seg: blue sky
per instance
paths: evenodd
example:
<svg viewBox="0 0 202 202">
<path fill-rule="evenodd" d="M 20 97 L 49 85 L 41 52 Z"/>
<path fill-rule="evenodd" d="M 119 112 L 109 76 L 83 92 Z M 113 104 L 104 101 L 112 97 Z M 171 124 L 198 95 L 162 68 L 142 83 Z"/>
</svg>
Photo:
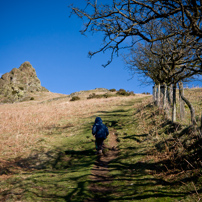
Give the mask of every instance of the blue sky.
<svg viewBox="0 0 202 202">
<path fill-rule="evenodd" d="M 0 75 L 10 71 L 15 67 L 19 67 L 24 61 L 29 61 L 35 69 L 38 77 L 41 81 L 42 85 L 52 92 L 67 94 L 82 90 L 88 90 L 96 88 L 118 89 L 122 88 L 137 93 L 148 92 L 152 92 L 152 86 L 142 86 L 137 77 L 131 78 L 130 74 L 125 67 L 121 57 L 115 58 L 112 64 L 105 68 L 101 67 L 109 58 L 109 53 L 101 53 L 95 56 L 90 60 L 87 56 L 89 51 L 95 51 L 100 47 L 102 40 L 102 34 L 92 36 L 90 33 L 87 37 L 80 34 L 83 24 L 82 20 L 75 16 L 69 17 L 70 13 L 69 4 L 74 3 L 84 4 L 85 0 L 0 0 L 0 26 L 1 30 L 0 35 Z M 105 0 L 97 0 L 101 2 Z"/>
</svg>

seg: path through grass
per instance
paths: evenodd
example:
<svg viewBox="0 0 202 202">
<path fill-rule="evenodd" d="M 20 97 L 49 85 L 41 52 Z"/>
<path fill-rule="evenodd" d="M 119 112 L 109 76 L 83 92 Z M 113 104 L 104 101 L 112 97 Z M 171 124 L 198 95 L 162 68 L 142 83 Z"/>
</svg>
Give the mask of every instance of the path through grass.
<svg viewBox="0 0 202 202">
<path fill-rule="evenodd" d="M 201 194 L 201 190 L 198 186 L 201 182 L 199 179 L 196 183 L 198 194 L 193 186 L 190 186 L 192 181 L 187 180 L 184 185 L 176 179 L 175 181 L 167 179 L 162 173 L 166 172 L 163 161 L 154 159 L 155 145 L 159 142 L 161 138 L 158 133 L 159 122 L 165 118 L 163 114 L 159 114 L 157 119 L 153 117 L 157 110 L 150 104 L 147 98 L 143 97 L 125 101 L 110 109 L 99 109 L 94 113 L 84 117 L 79 117 L 77 124 L 68 125 L 68 121 L 63 119 L 61 123 L 61 127 L 57 127 L 44 135 L 44 139 L 50 138 L 52 145 L 49 150 L 44 150 L 43 147 L 39 148 L 26 158 L 16 158 L 12 165 L 13 169 L 9 166 L 2 169 L 0 187 L 0 201 L 12 202 L 16 201 L 29 202 L 35 201 L 44 202 L 49 201 L 58 202 L 73 201 L 71 202 L 88 201 L 146 201 L 150 202 L 155 201 L 198 201 Z M 107 183 L 103 181 L 96 181 L 92 178 L 93 174 L 93 169 L 97 161 L 97 157 L 94 153 L 94 140 L 91 134 L 91 127 L 97 115 L 101 116 L 104 121 L 108 126 L 111 133 L 113 133 L 116 137 L 118 156 L 107 162 L 107 172 L 104 173 Z M 92 192 L 92 184 L 98 187 L 102 187 L 104 183 L 105 189 L 101 192 L 102 200 L 99 199 L 99 193 Z M 110 141 L 106 142 L 110 149 Z"/>
</svg>

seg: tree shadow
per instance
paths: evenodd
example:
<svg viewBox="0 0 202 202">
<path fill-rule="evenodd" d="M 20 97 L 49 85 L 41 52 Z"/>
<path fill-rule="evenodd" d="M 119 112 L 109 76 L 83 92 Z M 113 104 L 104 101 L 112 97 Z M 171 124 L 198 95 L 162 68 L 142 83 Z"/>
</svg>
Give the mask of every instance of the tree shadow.
<svg viewBox="0 0 202 202">
<path fill-rule="evenodd" d="M 131 136 L 126 136 L 122 138 L 125 139 L 129 139 L 134 140 L 139 143 L 142 142 L 139 138 L 136 137 L 140 137 L 141 136 L 135 135 L 129 135 Z M 141 135 L 142 136 L 141 137 L 145 137 L 149 135 L 146 134 L 145 134 Z"/>
<path fill-rule="evenodd" d="M 197 192 L 192 184 L 192 183 L 199 185 L 202 178 L 200 173 L 192 176 L 187 177 L 186 174 L 179 177 L 178 176 L 181 170 L 174 167 L 170 159 L 159 158 L 159 160 L 155 162 L 149 158 L 149 155 L 153 153 L 153 148 L 150 152 L 147 147 L 147 138 L 149 134 L 131 135 L 126 134 L 126 135 L 118 138 L 130 141 L 130 145 L 133 144 L 138 146 L 121 147 L 121 154 L 109 163 L 109 168 L 113 182 L 109 186 L 112 190 L 106 198 L 106 202 L 111 200 L 118 201 L 149 200 L 153 201 L 158 200 L 178 201 L 184 198 L 191 197 L 193 201 L 198 201 L 198 197 L 197 194 L 202 195 L 202 189 L 197 185 Z M 102 115 L 109 124 L 116 130 L 121 122 L 121 119 L 125 119 L 126 117 L 130 117 L 130 110 L 115 110 L 108 112 L 102 111 Z M 180 131 L 182 128 L 181 124 L 175 123 L 174 124 L 167 120 L 158 127 L 160 128 L 164 128 L 165 134 L 175 133 Z M 177 176 L 175 179 L 170 180 L 166 177 L 169 168 L 169 174 Z M 139 109 L 132 115 L 134 116 L 144 109 Z M 154 112 L 149 118 L 154 118 L 157 112 Z M 151 103 L 144 108 L 153 108 Z M 144 141 L 141 141 L 143 136 L 146 138 Z M 200 144 L 198 141 L 196 147 Z M 122 129 L 126 127 L 126 126 L 119 128 Z M 198 153 L 195 157 L 199 157 Z M 142 160 L 134 160 L 136 159 L 144 159 Z M 139 146 L 141 142 L 143 145 Z"/>
<path fill-rule="evenodd" d="M 179 189 L 183 184 L 183 183 L 188 185 L 193 182 L 196 184 L 200 183 L 199 176 L 185 177 L 182 179 L 177 179 L 171 182 L 159 177 L 158 178 L 159 174 L 167 172 L 167 166 L 165 166 L 168 162 L 162 160 L 157 162 L 142 161 L 138 161 L 134 163 L 128 162 L 123 162 L 127 159 L 134 159 L 133 157 L 147 156 L 147 153 L 131 152 L 130 153 L 131 149 L 136 150 L 136 148 L 124 148 L 127 150 L 126 155 L 122 155 L 109 164 L 109 167 L 111 170 L 113 180 L 113 184 L 115 184 L 115 188 L 116 196 L 115 201 L 130 200 L 141 200 L 146 199 L 150 200 L 158 198 L 162 201 L 164 197 L 167 200 L 177 200 L 186 197 L 191 195 L 189 194 L 194 194 L 197 199 L 197 195 L 193 186 L 192 190 L 188 189 L 183 191 Z M 197 191 L 198 195 L 202 193 L 202 190 L 200 187 Z M 195 201 L 194 197 L 192 201 Z"/>
<path fill-rule="evenodd" d="M 90 169 L 94 164 L 96 157 L 92 148 L 87 150 L 66 150 L 62 152 L 53 151 L 49 151 L 49 153 L 43 154 L 43 158 L 40 160 L 40 154 L 36 155 L 23 159 L 16 159 L 15 166 L 21 169 L 21 175 L 19 176 L 17 175 L 12 177 L 9 181 L 9 187 L 1 192 L 0 197 L 0 201 L 15 200 L 13 201 L 19 200 L 42 201 L 83 201 L 90 196 L 89 190 L 90 178 L 91 174 Z"/>
<path fill-rule="evenodd" d="M 153 201 L 158 200 L 178 201 L 185 197 L 196 193 L 195 189 L 190 190 L 186 189 L 181 190 L 180 186 L 184 183 L 188 184 L 194 182 L 195 184 L 200 183 L 201 178 L 196 175 L 177 179 L 171 182 L 160 176 L 161 173 L 165 173 L 169 167 L 170 160 L 161 160 L 154 162 L 147 158 L 152 151 L 148 151 L 146 141 L 142 142 L 140 137 L 147 137 L 149 134 L 143 134 L 137 135 L 136 134 L 119 137 L 130 142 L 129 146 L 122 147 L 119 156 L 108 163 L 108 167 L 112 181 L 107 184 L 103 184 L 108 191 L 104 191 L 99 193 L 91 193 L 89 189 L 89 185 L 94 183 L 91 178 L 92 174 L 88 171 L 90 167 L 92 169 L 96 162 L 97 158 L 94 154 L 94 149 L 66 149 L 62 151 L 60 147 L 51 151 L 43 153 L 36 151 L 30 157 L 23 159 L 17 158 L 13 165 L 22 168 L 21 174 L 9 180 L 9 185 L 6 189 L 1 191 L 1 201 L 5 201 L 9 200 L 18 201 L 26 199 L 31 199 L 28 201 L 70 201 L 74 202 L 85 201 L 122 201 L 147 200 Z M 102 115 L 109 126 L 114 130 L 123 129 L 121 118 L 130 117 L 129 110 L 114 110 L 109 112 L 101 111 Z M 91 122 L 82 127 L 84 134 L 89 133 L 90 129 L 94 122 Z M 202 188 L 197 189 L 198 194 L 202 194 Z M 170 126 L 168 122 L 165 122 L 162 127 Z M 62 126 L 61 130 L 65 130 L 66 126 Z M 90 144 L 87 138 L 85 144 Z M 202 142 L 196 142 L 196 147 Z M 104 180 L 97 183 L 103 183 Z M 172 130 L 176 130 L 175 126 Z M 137 143 L 143 143 L 137 145 Z"/>
</svg>

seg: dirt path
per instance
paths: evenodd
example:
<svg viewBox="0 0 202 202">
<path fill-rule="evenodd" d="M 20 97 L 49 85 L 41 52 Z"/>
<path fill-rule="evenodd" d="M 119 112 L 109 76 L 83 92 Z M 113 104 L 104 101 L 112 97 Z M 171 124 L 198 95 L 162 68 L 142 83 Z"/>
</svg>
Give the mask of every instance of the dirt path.
<svg viewBox="0 0 202 202">
<path fill-rule="evenodd" d="M 105 198 L 109 193 L 113 192 L 113 187 L 106 186 L 111 182 L 112 182 L 112 178 L 108 175 L 109 171 L 108 165 L 113 159 L 117 158 L 118 154 L 117 143 L 117 136 L 116 136 L 114 131 L 112 132 L 111 132 L 108 138 L 109 138 L 107 143 L 105 143 L 105 147 L 104 145 L 106 152 L 105 151 L 103 155 L 97 157 L 97 159 L 94 166 L 92 170 L 92 174 L 91 178 L 92 182 L 90 188 L 90 190 L 94 196 L 94 197 L 95 198 L 86 200 L 86 202 L 88 201 L 91 202 L 100 202 L 98 201 L 106 202 L 109 200 Z"/>
</svg>

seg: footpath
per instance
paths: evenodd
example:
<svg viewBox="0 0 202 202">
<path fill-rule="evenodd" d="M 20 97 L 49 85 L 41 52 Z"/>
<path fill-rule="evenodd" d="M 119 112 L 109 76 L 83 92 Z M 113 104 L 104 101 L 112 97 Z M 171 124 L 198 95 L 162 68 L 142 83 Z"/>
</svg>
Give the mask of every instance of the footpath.
<svg viewBox="0 0 202 202">
<path fill-rule="evenodd" d="M 113 179 L 109 176 L 109 164 L 112 160 L 116 159 L 118 155 L 117 142 L 117 137 L 114 132 L 111 132 L 111 133 L 108 138 L 108 142 L 104 144 L 104 151 L 102 155 L 98 155 L 94 166 L 92 170 L 92 174 L 91 178 L 92 182 L 90 186 L 90 190 L 93 194 L 95 197 L 92 199 L 86 200 L 91 202 L 104 201 L 108 201 L 108 199 L 106 199 L 106 196 L 113 192 L 113 187 L 110 188 L 108 185 L 111 183 L 112 183 Z"/>
</svg>

